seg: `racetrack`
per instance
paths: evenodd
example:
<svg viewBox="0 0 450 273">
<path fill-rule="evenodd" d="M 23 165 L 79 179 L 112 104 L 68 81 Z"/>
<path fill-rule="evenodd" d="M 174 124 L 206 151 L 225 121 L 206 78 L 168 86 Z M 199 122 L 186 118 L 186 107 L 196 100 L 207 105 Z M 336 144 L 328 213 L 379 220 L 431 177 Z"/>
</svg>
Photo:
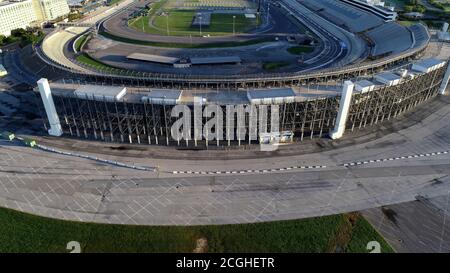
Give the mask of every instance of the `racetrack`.
<svg viewBox="0 0 450 273">
<path fill-rule="evenodd" d="M 136 52 L 142 53 L 176 57 L 185 56 L 206 56 L 238 55 L 244 62 L 239 66 L 228 65 L 214 67 L 213 73 L 219 75 L 242 75 L 266 73 L 262 65 L 267 62 L 284 62 L 290 65 L 282 69 L 278 72 L 304 72 L 329 67 L 340 67 L 363 58 L 366 50 L 365 43 L 358 37 L 344 30 L 340 29 L 323 19 L 313 14 L 299 3 L 294 1 L 281 6 L 287 13 L 305 26 L 309 26 L 311 31 L 321 42 L 313 53 L 304 55 L 302 63 L 297 62 L 298 57 L 286 53 L 288 43 L 284 41 L 274 42 L 268 42 L 260 45 L 210 49 L 160 48 L 156 47 L 136 45 L 129 43 L 105 42 L 104 38 L 92 39 L 88 45 L 91 56 L 113 67 L 117 67 L 139 71 L 148 72 L 187 75 L 207 75 L 212 73 L 211 68 L 196 67 L 186 68 L 182 70 L 164 65 L 127 60 L 126 56 Z M 290 32 L 298 32 L 298 28 L 292 25 L 283 13 L 280 8 L 272 7 L 272 14 L 274 30 L 280 29 L 282 23 L 288 33 L 275 33 L 271 30 L 264 34 L 252 35 L 243 35 L 205 38 L 199 37 L 178 37 L 154 35 L 130 29 L 127 24 L 128 17 L 144 6 L 147 2 L 133 4 L 123 11 L 105 21 L 102 25 L 108 33 L 129 39 L 143 40 L 155 42 L 174 43 L 200 43 L 239 42 L 249 39 L 257 39 L 268 36 L 283 36 Z"/>
<path fill-rule="evenodd" d="M 289 34 L 298 33 L 299 29 L 286 18 L 283 13 L 276 9 L 272 9 L 270 23 L 265 28 L 263 22 L 263 27 L 255 33 L 220 36 L 203 37 L 193 36 L 168 36 L 151 34 L 136 30 L 128 26 L 128 20 L 131 14 L 142 9 L 149 3 L 154 2 L 153 0 L 150 1 L 136 2 L 130 5 L 121 12 L 102 23 L 100 30 L 121 37 L 142 41 L 148 41 L 164 43 L 191 44 L 219 43 L 224 42 L 241 42 L 264 38 L 273 38 L 281 36 L 285 36 Z"/>
<path fill-rule="evenodd" d="M 271 84 L 280 83 L 297 84 L 301 81 L 316 78 L 339 77 L 343 75 L 358 75 L 365 73 L 404 61 L 421 52 L 428 46 L 428 39 L 425 44 L 400 53 L 391 55 L 372 61 L 361 63 L 367 54 L 365 46 L 358 37 L 336 26 L 308 10 L 296 1 L 286 0 L 283 2 L 293 6 L 286 7 L 294 16 L 307 21 L 313 31 L 324 39 L 323 46 L 317 56 L 305 61 L 301 71 L 296 72 L 262 73 L 244 73 L 224 75 L 217 74 L 209 75 L 202 75 L 187 73 L 158 73 L 158 71 L 151 73 L 132 71 L 130 67 L 126 67 L 120 71 L 113 72 L 109 69 L 103 71 L 80 64 L 71 64 L 68 70 L 67 65 L 58 68 L 71 73 L 75 73 L 74 77 L 84 77 L 88 75 L 107 76 L 119 80 L 131 80 L 140 79 L 144 81 L 160 82 L 162 84 L 190 85 L 191 83 L 197 85 L 223 85 L 246 88 L 250 85 Z M 54 54 L 50 59 L 57 64 L 66 63 L 65 59 L 60 56 L 65 49 L 61 48 L 58 54 Z M 90 71 L 80 73 L 81 66 Z M 126 43 L 129 52 L 134 45 Z M 119 6 L 118 10 L 124 7 L 126 2 L 122 2 L 123 6 Z M 62 62 L 57 58 L 63 58 Z M 348 65 L 349 61 L 354 63 Z M 124 43 L 113 41 L 120 44 Z"/>
<path fill-rule="evenodd" d="M 64 49 L 67 43 L 68 43 L 73 39 L 83 33 L 89 30 L 89 27 L 71 27 L 61 30 L 57 29 L 56 31 L 49 35 L 45 38 L 42 44 L 42 50 L 46 57 L 50 59 L 54 62 L 65 67 L 84 73 L 88 73 L 89 70 L 81 66 L 76 64 L 68 58 L 66 56 Z M 102 9 L 100 13 L 96 13 L 82 20 L 80 23 L 84 23 L 95 24 L 100 21 L 133 2 L 133 0 L 124 0 L 117 6 L 110 8 L 106 9 Z"/>
</svg>

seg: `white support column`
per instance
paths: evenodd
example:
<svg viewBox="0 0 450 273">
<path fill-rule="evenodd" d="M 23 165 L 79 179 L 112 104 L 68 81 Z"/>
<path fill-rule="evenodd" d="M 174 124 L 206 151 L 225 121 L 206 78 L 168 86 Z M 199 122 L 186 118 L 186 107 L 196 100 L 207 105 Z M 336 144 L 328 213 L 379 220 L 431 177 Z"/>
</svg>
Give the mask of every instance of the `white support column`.
<svg viewBox="0 0 450 273">
<path fill-rule="evenodd" d="M 336 121 L 334 130 L 333 131 L 330 135 L 332 139 L 337 139 L 342 137 L 345 131 L 346 123 L 349 110 L 351 101 L 352 93 L 353 93 L 354 85 L 352 81 L 345 81 L 343 87 L 340 102 L 339 110 Z"/>
<path fill-rule="evenodd" d="M 448 31 L 449 25 L 447 22 L 444 22 L 442 29 L 442 32 L 446 33 Z"/>
<path fill-rule="evenodd" d="M 441 95 L 445 95 L 446 89 L 449 81 L 450 75 L 450 60 L 447 60 L 448 64 L 446 72 L 443 79 L 440 87 L 439 92 Z"/>
<path fill-rule="evenodd" d="M 49 135 L 56 136 L 61 136 L 63 134 L 59 118 L 55 108 L 50 87 L 47 78 L 42 78 L 37 82 L 39 91 L 42 99 L 47 116 L 49 123 L 51 128 L 48 131 Z"/>
</svg>

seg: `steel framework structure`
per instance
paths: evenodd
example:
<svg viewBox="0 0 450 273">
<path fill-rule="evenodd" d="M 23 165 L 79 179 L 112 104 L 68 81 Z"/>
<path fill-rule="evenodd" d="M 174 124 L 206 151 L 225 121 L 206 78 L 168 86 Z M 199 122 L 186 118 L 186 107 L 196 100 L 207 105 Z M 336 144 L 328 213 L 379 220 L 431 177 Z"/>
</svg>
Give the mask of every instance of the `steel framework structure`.
<svg viewBox="0 0 450 273">
<path fill-rule="evenodd" d="M 396 117 L 406 112 L 411 110 L 419 104 L 430 99 L 439 93 L 439 87 L 444 77 L 446 66 L 426 74 L 420 75 L 411 80 L 405 81 L 402 84 L 390 87 L 386 86 L 376 90 L 362 94 L 354 94 L 352 98 L 352 102 L 347 123 L 347 129 L 353 130 L 376 124 L 385 120 Z"/>
<path fill-rule="evenodd" d="M 68 92 L 53 94 L 58 114 L 65 134 L 70 136 L 105 141 L 130 143 L 193 146 L 212 145 L 223 146 L 245 143 L 251 143 L 256 140 L 250 136 L 250 132 L 261 125 L 250 122 L 251 111 L 246 111 L 244 116 L 233 115 L 233 125 L 231 134 L 237 137 L 230 141 L 230 133 L 223 122 L 223 138 L 219 140 L 207 141 L 203 138 L 192 138 L 186 141 L 171 138 L 171 128 L 177 118 L 171 116 L 173 105 L 161 104 L 156 104 L 150 101 L 110 101 L 103 99 L 79 98 Z M 394 86 L 385 86 L 366 93 L 353 93 L 352 100 L 346 125 L 348 131 L 366 127 L 398 116 L 405 112 L 413 110 L 417 105 L 426 101 L 437 95 L 447 67 L 445 66 L 427 74 L 423 74 Z M 330 96 L 301 101 L 298 99 L 294 102 L 277 105 L 279 113 L 279 131 L 293 131 L 295 141 L 301 141 L 306 138 L 321 137 L 327 136 L 334 127 L 339 106 L 340 96 Z M 202 128 L 207 123 L 208 119 L 202 116 L 201 121 Z M 226 105 L 220 105 L 222 113 L 226 112 Z M 194 128 L 190 128 L 191 136 L 195 135 Z M 193 115 L 190 124 L 196 124 Z M 246 109 L 250 109 L 250 105 L 245 105 Z M 203 112 L 207 105 L 202 105 Z M 272 106 L 268 105 L 269 113 Z M 193 105 L 186 105 L 192 109 Z M 39 105 L 42 113 L 42 105 Z M 43 126 L 47 126 L 46 120 Z"/>
</svg>

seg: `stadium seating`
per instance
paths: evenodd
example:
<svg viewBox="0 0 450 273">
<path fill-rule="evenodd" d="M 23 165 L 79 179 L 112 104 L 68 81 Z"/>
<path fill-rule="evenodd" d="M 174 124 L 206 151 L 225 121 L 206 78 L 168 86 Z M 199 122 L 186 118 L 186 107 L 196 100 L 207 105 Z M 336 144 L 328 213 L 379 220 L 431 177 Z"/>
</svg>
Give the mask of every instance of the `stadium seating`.
<svg viewBox="0 0 450 273">
<path fill-rule="evenodd" d="M 303 4 L 303 5 L 335 24 L 355 33 L 365 31 L 380 25 L 384 23 L 382 19 L 370 13 L 362 11 L 344 3 L 332 0 L 304 0 L 299 2 Z"/>
<path fill-rule="evenodd" d="M 374 46 L 372 50 L 371 55 L 375 57 L 378 56 L 393 53 L 391 54 L 399 53 L 408 49 L 412 47 L 413 43 L 412 33 L 406 28 L 394 22 L 389 22 L 370 30 L 365 33 L 373 42 Z"/>
<path fill-rule="evenodd" d="M 358 9 L 342 2 L 331 0 L 297 0 L 310 10 L 338 26 L 348 30 L 354 33 L 359 33 L 366 41 L 371 50 L 370 56 L 375 57 L 379 57 L 402 52 L 411 48 L 422 46 L 429 41 L 429 35 L 425 26 L 419 24 L 408 27 L 402 26 L 394 22 L 385 22 L 380 18 L 374 15 Z"/>
<path fill-rule="evenodd" d="M 33 50 L 31 46 L 26 46 L 21 52 L 19 56 L 20 61 L 31 71 L 32 71 L 35 76 L 35 78 L 31 81 L 35 82 L 41 78 L 41 77 L 45 77 L 51 80 L 58 78 L 64 77 L 66 75 L 64 72 L 54 68 L 48 65 L 39 58 Z"/>
<path fill-rule="evenodd" d="M 414 37 L 414 47 L 419 47 L 424 45 L 428 42 L 429 38 L 429 35 L 425 26 L 421 24 L 416 24 L 411 26 L 410 25 L 409 29 L 412 33 Z"/>
</svg>

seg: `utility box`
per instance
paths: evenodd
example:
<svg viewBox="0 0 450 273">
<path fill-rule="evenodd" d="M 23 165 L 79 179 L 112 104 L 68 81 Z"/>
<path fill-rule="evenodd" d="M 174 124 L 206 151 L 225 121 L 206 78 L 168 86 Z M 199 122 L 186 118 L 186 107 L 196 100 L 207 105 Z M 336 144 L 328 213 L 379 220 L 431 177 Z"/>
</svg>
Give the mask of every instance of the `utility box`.
<svg viewBox="0 0 450 273">
<path fill-rule="evenodd" d="M 5 132 L 0 133 L 0 137 L 4 139 L 6 139 L 10 141 L 14 140 L 15 139 L 15 135 L 12 133 L 7 131 L 3 131 Z"/>
<path fill-rule="evenodd" d="M 294 134 L 292 131 L 283 131 L 281 132 L 280 141 L 282 143 L 288 143 L 293 142 L 293 138 Z"/>
<path fill-rule="evenodd" d="M 24 142 L 26 146 L 32 147 L 32 148 L 36 146 L 37 144 L 35 140 L 26 138 L 25 140 L 24 138 Z"/>
<path fill-rule="evenodd" d="M 4 66 L 1 64 L 0 65 L 0 77 L 3 77 L 7 75 L 8 73 Z"/>
</svg>

